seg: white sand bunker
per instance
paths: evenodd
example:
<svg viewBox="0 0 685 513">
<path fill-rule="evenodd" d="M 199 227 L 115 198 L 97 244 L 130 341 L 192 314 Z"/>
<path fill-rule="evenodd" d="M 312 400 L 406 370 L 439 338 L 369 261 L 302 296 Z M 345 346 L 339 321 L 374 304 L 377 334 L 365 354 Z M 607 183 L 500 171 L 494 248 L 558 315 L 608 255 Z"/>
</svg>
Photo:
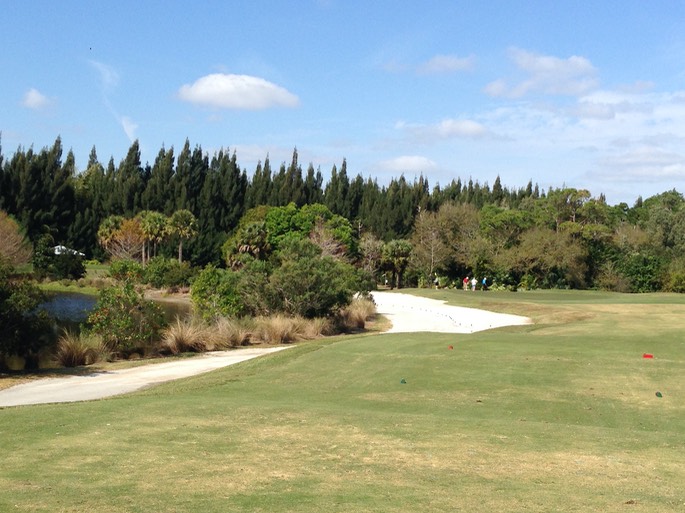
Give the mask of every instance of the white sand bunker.
<svg viewBox="0 0 685 513">
<path fill-rule="evenodd" d="M 532 320 L 527 317 L 498 313 L 477 309 L 464 307 L 448 306 L 445 302 L 406 294 L 390 292 L 373 292 L 372 296 L 377 306 L 378 313 L 387 317 L 393 323 L 389 333 L 412 332 L 469 333 L 507 326 L 532 324 Z"/>
</svg>

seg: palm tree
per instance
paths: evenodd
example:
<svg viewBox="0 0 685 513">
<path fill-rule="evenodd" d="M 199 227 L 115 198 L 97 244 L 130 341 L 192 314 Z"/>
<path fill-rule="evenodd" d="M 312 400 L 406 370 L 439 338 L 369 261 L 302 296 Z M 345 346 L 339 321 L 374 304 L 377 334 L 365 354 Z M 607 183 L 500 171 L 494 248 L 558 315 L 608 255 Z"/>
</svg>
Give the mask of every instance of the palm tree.
<svg viewBox="0 0 685 513">
<path fill-rule="evenodd" d="M 102 221 L 97 232 L 97 239 L 101 246 L 106 250 L 108 250 L 113 240 L 114 235 L 120 228 L 124 220 L 123 216 L 115 215 L 111 215 Z"/>
<path fill-rule="evenodd" d="M 169 221 L 169 225 L 171 232 L 179 237 L 179 244 L 178 255 L 179 263 L 182 263 L 183 240 L 191 238 L 197 234 L 197 221 L 194 215 L 189 210 L 183 209 L 173 213 Z"/>
<path fill-rule="evenodd" d="M 139 213 L 138 216 L 145 238 L 145 247 L 143 253 L 143 264 L 151 259 L 150 243 L 154 243 L 154 256 L 156 256 L 157 248 L 157 244 L 163 241 L 168 233 L 168 218 L 159 212 L 146 210 Z"/>
</svg>

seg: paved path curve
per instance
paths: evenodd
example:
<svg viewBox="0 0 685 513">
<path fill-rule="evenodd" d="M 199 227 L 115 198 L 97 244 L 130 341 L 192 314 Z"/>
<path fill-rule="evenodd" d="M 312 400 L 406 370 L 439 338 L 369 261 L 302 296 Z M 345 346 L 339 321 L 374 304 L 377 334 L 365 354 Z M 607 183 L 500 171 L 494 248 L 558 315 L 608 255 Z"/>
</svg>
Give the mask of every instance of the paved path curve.
<svg viewBox="0 0 685 513">
<path fill-rule="evenodd" d="M 265 348 L 251 348 L 207 353 L 191 358 L 162 363 L 158 363 L 125 369 L 101 372 L 85 375 L 41 379 L 28 382 L 0 391 L 0 407 L 37 404 L 86 401 L 128 393 L 163 382 L 191 376 L 234 364 L 266 354 L 282 350 L 293 346 L 281 346 Z"/>
<path fill-rule="evenodd" d="M 98 399 L 128 393 L 163 382 L 199 374 L 287 348 L 291 346 L 264 348 L 250 348 L 208 353 L 197 357 L 118 370 L 75 376 L 35 380 L 0 391 L 0 408 L 11 406 L 82 401 Z M 445 302 L 394 292 L 374 292 L 373 297 L 379 313 L 389 318 L 392 323 L 391 332 L 420 332 L 471 333 L 503 326 L 527 324 L 533 322 L 525 317 L 497 313 L 470 308 L 447 306 Z"/>
</svg>

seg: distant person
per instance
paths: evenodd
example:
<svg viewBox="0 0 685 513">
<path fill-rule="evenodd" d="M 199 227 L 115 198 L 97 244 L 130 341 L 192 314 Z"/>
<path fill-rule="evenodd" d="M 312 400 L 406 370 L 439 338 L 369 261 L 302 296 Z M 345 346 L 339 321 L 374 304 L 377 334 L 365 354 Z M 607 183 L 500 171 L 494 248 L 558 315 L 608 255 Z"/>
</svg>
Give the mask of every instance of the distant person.
<svg viewBox="0 0 685 513">
<path fill-rule="evenodd" d="M 463 290 L 466 291 L 468 290 L 468 287 L 470 279 L 467 275 L 463 280 Z"/>
<path fill-rule="evenodd" d="M 487 290 L 487 277 L 484 277 L 482 281 L 482 289 L 483 291 Z"/>
<path fill-rule="evenodd" d="M 474 276 L 471 281 L 471 290 L 474 291 L 476 290 L 476 287 L 478 282 L 475 276 Z"/>
</svg>

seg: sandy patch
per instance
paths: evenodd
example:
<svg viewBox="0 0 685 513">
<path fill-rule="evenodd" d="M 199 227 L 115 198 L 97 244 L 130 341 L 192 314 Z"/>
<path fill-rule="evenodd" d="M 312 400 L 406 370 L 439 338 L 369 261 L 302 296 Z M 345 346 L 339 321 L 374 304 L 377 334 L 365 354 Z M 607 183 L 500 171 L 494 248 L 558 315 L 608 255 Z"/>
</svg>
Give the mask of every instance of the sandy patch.
<svg viewBox="0 0 685 513">
<path fill-rule="evenodd" d="M 469 333 L 507 326 L 532 324 L 532 320 L 527 317 L 492 312 L 483 310 L 464 307 L 449 306 L 445 302 L 406 294 L 390 292 L 373 292 L 372 295 L 377 306 L 378 313 L 387 317 L 392 323 L 392 328 L 387 331 L 391 333 L 410 332 Z"/>
</svg>

